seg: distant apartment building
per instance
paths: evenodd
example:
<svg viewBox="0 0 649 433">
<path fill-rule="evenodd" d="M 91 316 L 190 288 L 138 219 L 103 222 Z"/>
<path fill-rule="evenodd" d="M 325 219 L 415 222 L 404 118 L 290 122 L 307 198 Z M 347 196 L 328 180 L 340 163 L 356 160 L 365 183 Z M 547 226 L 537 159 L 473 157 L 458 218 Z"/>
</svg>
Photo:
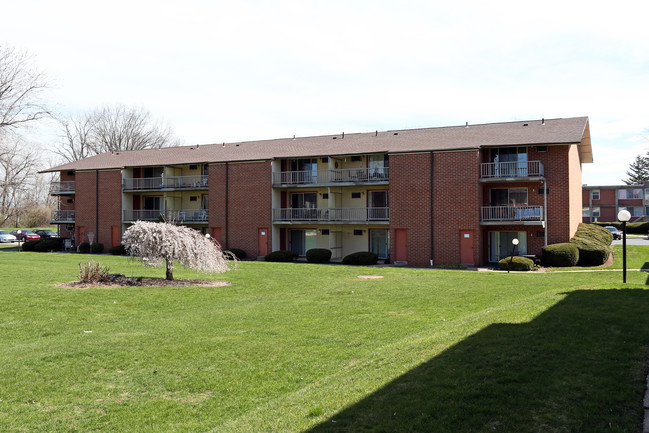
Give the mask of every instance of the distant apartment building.
<svg viewBox="0 0 649 433">
<path fill-rule="evenodd" d="M 630 185 L 607 185 L 597 186 L 583 185 L 582 199 L 583 205 L 583 209 L 582 214 L 584 222 L 611 222 L 616 221 L 618 212 L 622 210 L 627 210 L 631 215 L 631 222 L 638 221 L 647 221 L 649 217 L 649 181 L 642 184 Z"/>
<path fill-rule="evenodd" d="M 189 146 L 149 150 L 106 153 L 45 170 L 61 174 L 51 193 L 59 197 L 59 207 L 53 214 L 51 223 L 59 225 L 63 237 L 75 236 L 77 243 L 92 238 L 108 247 L 120 244 L 123 232 L 136 220 L 170 220 L 210 234 L 225 248 L 240 248 L 253 258 L 278 250 L 290 250 L 303 257 L 310 248 L 329 248 L 334 261 L 356 251 L 373 251 L 383 260 L 413 265 L 458 264 L 478 265 L 496 261 L 512 253 L 512 239 L 519 239 L 518 254 L 540 254 L 544 244 L 568 241 L 582 220 L 581 164 L 592 162 L 588 117 L 401 130 Z"/>
</svg>

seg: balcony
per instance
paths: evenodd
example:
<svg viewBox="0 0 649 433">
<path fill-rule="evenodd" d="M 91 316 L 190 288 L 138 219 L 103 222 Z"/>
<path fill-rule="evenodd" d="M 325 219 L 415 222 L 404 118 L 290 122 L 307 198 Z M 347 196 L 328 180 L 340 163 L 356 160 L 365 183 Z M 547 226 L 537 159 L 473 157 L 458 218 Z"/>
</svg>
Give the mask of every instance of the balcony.
<svg viewBox="0 0 649 433">
<path fill-rule="evenodd" d="M 60 224 L 75 223 L 75 210 L 56 210 L 52 212 L 51 217 L 50 224 Z"/>
<path fill-rule="evenodd" d="M 347 183 L 352 184 L 387 183 L 389 180 L 389 167 L 380 167 L 378 168 L 366 168 L 336 169 L 320 171 L 311 170 L 305 171 L 293 171 L 273 172 L 273 186 L 279 186 L 319 185 L 339 185 Z"/>
<path fill-rule="evenodd" d="M 50 195 L 54 195 L 75 194 L 75 181 L 61 181 L 59 182 L 52 182 L 50 186 Z"/>
<path fill-rule="evenodd" d="M 278 224 L 285 223 L 287 224 L 308 222 L 313 223 L 365 223 L 369 222 L 376 223 L 385 223 L 389 222 L 389 207 L 368 207 L 364 208 L 273 208 L 273 221 Z"/>
<path fill-rule="evenodd" d="M 208 175 L 196 175 L 192 176 L 171 176 L 144 178 L 124 178 L 122 187 L 124 191 L 133 191 L 152 190 L 169 189 L 173 190 L 184 189 L 189 190 L 187 189 L 199 190 L 208 188 Z"/>
<path fill-rule="evenodd" d="M 148 221 L 157 221 L 160 219 L 170 222 L 174 222 L 178 224 L 206 224 L 210 218 L 207 210 L 199 209 L 182 209 L 178 210 L 168 210 L 164 211 L 158 210 L 123 210 L 123 222 Z"/>
<path fill-rule="evenodd" d="M 484 225 L 518 224 L 523 225 L 544 225 L 544 208 L 541 206 L 487 206 L 481 208 L 481 224 Z"/>
<path fill-rule="evenodd" d="M 493 181 L 531 179 L 536 180 L 544 176 L 544 169 L 543 164 L 539 161 L 525 161 L 521 162 L 484 163 L 480 163 L 480 179 L 483 181 Z"/>
</svg>

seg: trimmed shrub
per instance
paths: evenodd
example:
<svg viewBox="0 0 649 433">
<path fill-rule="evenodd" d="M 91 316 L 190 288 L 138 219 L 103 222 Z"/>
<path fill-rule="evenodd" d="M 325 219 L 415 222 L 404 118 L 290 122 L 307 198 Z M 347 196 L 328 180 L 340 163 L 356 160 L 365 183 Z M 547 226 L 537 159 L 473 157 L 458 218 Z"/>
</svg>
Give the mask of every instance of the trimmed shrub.
<svg viewBox="0 0 649 433">
<path fill-rule="evenodd" d="M 36 245 L 41 241 L 37 241 L 36 240 L 32 241 L 27 241 L 22 244 L 22 250 L 25 251 L 35 251 L 35 249 Z"/>
<path fill-rule="evenodd" d="M 79 244 L 78 249 L 80 253 L 86 254 L 90 253 L 90 243 L 88 242 L 81 242 L 83 243 Z"/>
<path fill-rule="evenodd" d="M 612 234 L 607 230 L 597 225 L 580 223 L 578 229 L 570 242 L 577 246 L 579 250 L 579 259 L 578 264 L 581 266 L 599 266 L 604 264 L 608 259 L 611 252 L 611 244 L 613 240 Z"/>
<path fill-rule="evenodd" d="M 93 254 L 99 254 L 103 253 L 104 249 L 104 245 L 102 243 L 96 242 L 90 246 L 90 252 Z"/>
<path fill-rule="evenodd" d="M 34 245 L 34 251 L 40 252 L 61 251 L 63 248 L 63 243 L 61 239 L 55 238 L 47 238 L 39 241 Z"/>
<path fill-rule="evenodd" d="M 247 256 L 246 252 L 244 250 L 235 248 L 230 248 L 232 249 L 226 250 L 228 251 L 233 254 L 234 254 L 235 257 L 240 260 L 246 258 Z"/>
<path fill-rule="evenodd" d="M 343 258 L 342 263 L 349 265 L 359 265 L 363 266 L 374 265 L 378 262 L 378 258 L 377 254 L 370 252 L 362 251 L 360 252 L 356 252 L 348 255 Z"/>
<path fill-rule="evenodd" d="M 520 256 L 515 256 L 511 258 L 510 257 L 502 259 L 498 262 L 499 268 L 502 270 L 523 271 L 529 271 L 535 269 L 534 261 L 528 258 Z M 510 265 L 510 258 L 511 260 L 511 268 Z"/>
<path fill-rule="evenodd" d="M 118 245 L 113 247 L 108 250 L 110 254 L 115 255 L 126 255 L 126 249 L 124 245 Z"/>
<path fill-rule="evenodd" d="M 297 254 L 291 251 L 287 250 L 279 250 L 270 253 L 265 256 L 265 261 L 272 262 L 292 262 L 297 256 Z"/>
<path fill-rule="evenodd" d="M 545 266 L 560 267 L 564 267 L 575 266 L 579 259 L 579 249 L 574 243 L 559 243 L 548 245 L 542 248 L 542 261 Z"/>
<path fill-rule="evenodd" d="M 306 256 L 307 261 L 311 263 L 329 263 L 332 253 L 329 249 L 318 248 L 314 248 L 307 251 Z"/>
</svg>

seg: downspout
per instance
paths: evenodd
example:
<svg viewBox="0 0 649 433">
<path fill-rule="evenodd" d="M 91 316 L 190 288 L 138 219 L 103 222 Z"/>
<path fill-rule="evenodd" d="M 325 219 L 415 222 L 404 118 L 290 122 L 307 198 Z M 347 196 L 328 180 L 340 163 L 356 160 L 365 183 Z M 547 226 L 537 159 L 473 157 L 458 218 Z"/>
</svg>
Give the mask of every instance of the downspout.
<svg viewBox="0 0 649 433">
<path fill-rule="evenodd" d="M 228 204 L 229 200 L 229 164 L 227 161 L 225 164 L 225 246 L 227 250 L 229 247 L 229 208 Z"/>
<path fill-rule="evenodd" d="M 432 267 L 434 263 L 433 261 L 434 241 L 434 221 L 433 190 L 434 166 L 434 156 L 433 152 L 430 152 L 430 168 L 429 191 L 430 213 L 430 266 Z"/>
<path fill-rule="evenodd" d="M 99 242 L 99 170 L 96 170 L 96 223 L 95 238 L 96 242 Z"/>
<path fill-rule="evenodd" d="M 548 226 L 547 215 L 547 194 L 548 190 L 547 185 L 547 181 L 545 177 L 542 177 L 542 181 L 544 190 L 544 220 L 545 224 L 544 231 L 544 246 L 548 246 L 548 229 L 547 224 Z"/>
</svg>

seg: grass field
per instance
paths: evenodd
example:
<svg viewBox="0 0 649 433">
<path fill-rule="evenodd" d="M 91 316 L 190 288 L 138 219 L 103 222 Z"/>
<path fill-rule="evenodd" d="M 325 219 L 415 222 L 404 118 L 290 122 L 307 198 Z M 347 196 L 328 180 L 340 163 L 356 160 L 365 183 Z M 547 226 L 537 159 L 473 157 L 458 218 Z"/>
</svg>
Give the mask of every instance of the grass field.
<svg viewBox="0 0 649 433">
<path fill-rule="evenodd" d="M 91 257 L 128 276 L 163 276 L 165 271 L 145 269 L 123 257 L 28 253 L 0 250 L 0 430 L 21 432 L 112 431 L 163 432 L 488 432 L 640 432 L 649 340 L 649 295 L 646 272 L 629 272 L 627 285 L 621 284 L 621 272 L 553 273 L 505 273 L 242 262 L 237 270 L 213 278 L 232 282 L 226 287 L 132 287 L 69 289 L 54 285 L 78 279 L 78 263 Z M 176 278 L 196 278 L 194 271 L 176 271 Z M 638 262 L 649 256 L 649 251 L 640 249 Z M 359 279 L 359 275 L 383 276 L 379 279 Z"/>
</svg>

